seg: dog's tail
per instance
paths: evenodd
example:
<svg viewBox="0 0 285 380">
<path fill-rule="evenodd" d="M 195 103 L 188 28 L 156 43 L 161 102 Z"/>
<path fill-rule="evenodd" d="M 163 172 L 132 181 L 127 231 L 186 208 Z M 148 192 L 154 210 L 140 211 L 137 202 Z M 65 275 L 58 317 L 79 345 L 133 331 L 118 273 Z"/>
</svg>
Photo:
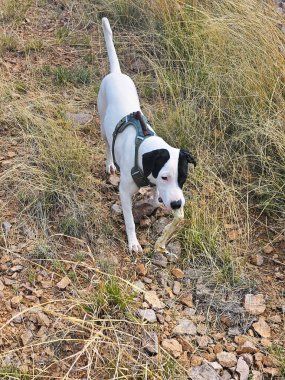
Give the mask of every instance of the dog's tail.
<svg viewBox="0 0 285 380">
<path fill-rule="evenodd" d="M 107 51 L 110 65 L 110 72 L 112 73 L 117 72 L 121 72 L 119 61 L 117 55 L 114 45 L 112 37 L 113 36 L 109 21 L 105 16 L 103 19 L 102 17 L 102 24 Z"/>
</svg>

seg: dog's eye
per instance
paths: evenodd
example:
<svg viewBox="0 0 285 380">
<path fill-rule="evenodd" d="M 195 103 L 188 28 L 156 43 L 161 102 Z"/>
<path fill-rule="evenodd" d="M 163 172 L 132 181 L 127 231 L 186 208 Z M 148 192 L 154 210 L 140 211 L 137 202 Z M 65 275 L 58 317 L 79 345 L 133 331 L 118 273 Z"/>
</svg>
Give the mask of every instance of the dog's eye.
<svg viewBox="0 0 285 380">
<path fill-rule="evenodd" d="M 168 180 L 168 177 L 164 176 L 161 177 L 161 178 L 166 181 Z"/>
</svg>

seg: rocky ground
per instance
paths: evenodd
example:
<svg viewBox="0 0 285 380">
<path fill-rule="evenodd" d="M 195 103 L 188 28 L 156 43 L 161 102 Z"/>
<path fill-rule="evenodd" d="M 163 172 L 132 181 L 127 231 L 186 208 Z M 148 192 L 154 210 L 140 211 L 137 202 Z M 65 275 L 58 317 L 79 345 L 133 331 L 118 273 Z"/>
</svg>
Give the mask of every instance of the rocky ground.
<svg viewBox="0 0 285 380">
<path fill-rule="evenodd" d="M 144 249 L 144 254 L 130 256 L 125 249 L 124 225 L 119 201 L 117 176 L 106 178 L 104 171 L 103 144 L 96 133 L 89 134 L 90 126 L 99 125 L 93 102 L 80 104 L 80 90 L 68 93 L 61 89 L 63 96 L 69 101 L 78 101 L 79 113 L 74 108 L 63 115 L 75 127 L 82 128 L 78 134 L 96 153 L 97 162 L 91 173 L 97 182 L 102 213 L 109 222 L 105 227 L 109 232 L 96 237 L 96 243 L 58 232 L 56 221 L 48 221 L 48 228 L 44 229 L 35 218 L 27 213 L 15 186 L 10 181 L 30 154 L 17 123 L 11 129 L 8 120 L 0 124 L 0 175 L 2 187 L 0 191 L 1 228 L 0 287 L 0 377 L 10 379 L 87 379 L 128 378 L 214 380 L 238 380 L 285 379 L 285 300 L 284 295 L 285 229 L 270 227 L 270 220 L 260 218 L 254 229 L 251 247 L 244 253 L 246 278 L 244 282 L 231 286 L 215 282 L 204 268 L 185 261 L 179 237 L 171 241 L 168 246 L 169 254 L 165 255 L 151 251 L 153 244 L 171 217 L 164 209 L 153 204 L 150 189 L 142 189 L 135 202 L 134 212 L 140 241 Z M 9 81 L 9 75 L 21 80 L 28 67 L 54 61 L 63 63 L 76 61 L 81 52 L 61 47 L 52 48 L 48 57 L 42 51 L 31 56 L 24 62 L 22 53 L 10 52 L 0 60 L 6 71 L 5 86 Z M 46 15 L 42 12 L 39 20 L 33 21 L 34 12 L 30 12 L 19 29 L 25 38 L 41 31 L 47 40 L 53 36 L 53 17 L 43 22 Z M 224 228 L 229 243 L 233 245 L 243 232 L 235 224 L 225 224 Z M 20 100 L 24 93 L 19 90 L 11 93 L 11 102 Z M 61 19 L 62 24 L 69 16 L 65 13 Z M 284 4 L 280 3 L 278 9 L 283 11 Z M 96 27 L 90 32 L 96 33 Z"/>
</svg>

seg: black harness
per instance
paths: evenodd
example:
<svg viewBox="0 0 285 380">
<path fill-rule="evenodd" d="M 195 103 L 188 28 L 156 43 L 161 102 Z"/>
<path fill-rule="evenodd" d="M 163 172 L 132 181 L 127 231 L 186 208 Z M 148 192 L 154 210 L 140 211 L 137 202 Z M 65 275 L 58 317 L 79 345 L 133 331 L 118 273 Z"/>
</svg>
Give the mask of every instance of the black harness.
<svg viewBox="0 0 285 380">
<path fill-rule="evenodd" d="M 132 126 L 136 129 L 135 146 L 135 153 L 134 166 L 131 170 L 131 174 L 134 181 L 139 188 L 144 186 L 153 185 L 144 175 L 143 170 L 139 167 L 138 162 L 138 151 L 140 146 L 145 139 L 152 136 L 155 136 L 155 132 L 151 131 L 148 127 L 149 123 L 147 118 L 139 111 L 130 114 L 121 119 L 118 124 L 117 124 L 113 133 L 112 149 L 112 153 L 114 164 L 119 171 L 119 167 L 116 162 L 114 148 L 116 139 L 119 133 L 122 133 L 128 126 Z"/>
</svg>

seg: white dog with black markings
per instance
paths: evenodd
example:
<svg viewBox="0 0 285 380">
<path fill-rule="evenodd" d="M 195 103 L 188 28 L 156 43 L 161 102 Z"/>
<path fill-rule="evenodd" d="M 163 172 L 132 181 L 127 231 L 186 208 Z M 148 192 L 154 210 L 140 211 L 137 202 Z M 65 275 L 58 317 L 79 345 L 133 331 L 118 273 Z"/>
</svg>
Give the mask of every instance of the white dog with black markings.
<svg viewBox="0 0 285 380">
<path fill-rule="evenodd" d="M 195 159 L 188 151 L 178 149 L 170 146 L 161 137 L 157 137 L 142 113 L 136 88 L 130 77 L 121 73 L 120 66 L 113 42 L 112 33 L 108 19 L 103 17 L 102 23 L 107 50 L 110 66 L 110 72 L 102 81 L 98 96 L 98 109 L 101 121 L 101 131 L 106 143 L 106 170 L 108 174 L 116 172 L 116 167 L 120 167 L 120 180 L 119 191 L 126 228 L 129 250 L 136 252 L 143 251 L 137 239 L 132 211 L 132 196 L 139 190 L 141 180 L 157 186 L 157 195 L 168 209 L 176 209 L 183 208 L 185 201 L 182 190 L 187 177 L 188 163 L 196 164 Z M 132 172 L 135 160 L 137 160 L 137 166 L 142 178 L 138 181 Z M 135 141 L 140 139 L 137 150 Z M 131 126 L 141 125 L 141 132 L 139 126 L 135 128 Z M 119 131 L 118 124 L 123 127 Z"/>
</svg>

